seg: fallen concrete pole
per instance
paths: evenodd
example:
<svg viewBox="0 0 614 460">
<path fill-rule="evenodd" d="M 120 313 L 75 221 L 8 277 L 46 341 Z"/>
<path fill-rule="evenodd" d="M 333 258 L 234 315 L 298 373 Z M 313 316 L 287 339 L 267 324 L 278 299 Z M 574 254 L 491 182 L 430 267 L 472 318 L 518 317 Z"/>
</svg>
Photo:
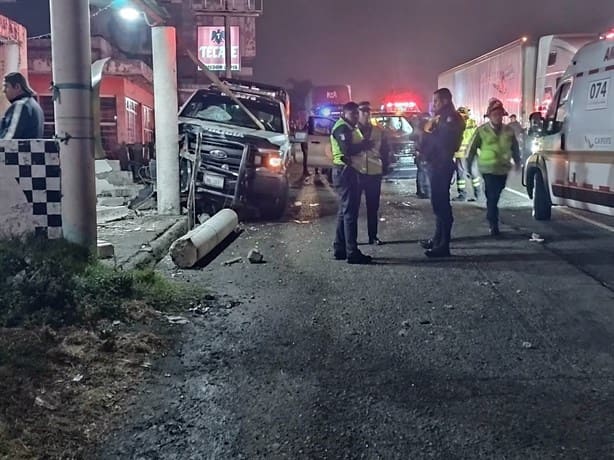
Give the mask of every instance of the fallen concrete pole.
<svg viewBox="0 0 614 460">
<path fill-rule="evenodd" d="M 196 263 L 207 255 L 234 231 L 238 225 L 238 217 L 237 213 L 229 209 L 223 209 L 205 222 L 174 242 L 170 249 L 170 254 L 173 261 L 179 268 L 188 268 L 193 267 Z"/>
</svg>

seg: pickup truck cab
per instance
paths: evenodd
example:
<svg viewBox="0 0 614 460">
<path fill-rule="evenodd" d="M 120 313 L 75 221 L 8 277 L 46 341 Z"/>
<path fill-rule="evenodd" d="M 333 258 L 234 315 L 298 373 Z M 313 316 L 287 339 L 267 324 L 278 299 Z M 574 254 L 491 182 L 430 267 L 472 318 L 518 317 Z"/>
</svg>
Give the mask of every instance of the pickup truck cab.
<svg viewBox="0 0 614 460">
<path fill-rule="evenodd" d="M 287 172 L 291 151 L 290 131 L 285 106 L 275 97 L 244 85 L 228 85 L 233 94 L 241 104 L 214 85 L 195 91 L 180 109 L 179 116 L 181 188 L 187 194 L 193 177 L 196 202 L 210 206 L 239 208 L 243 207 L 256 208 L 264 217 L 277 218 L 282 217 L 287 204 L 289 188 Z"/>
<path fill-rule="evenodd" d="M 614 216 L 614 99 L 612 86 L 614 82 L 614 33 L 602 39 L 589 44 L 579 50 L 562 78 L 545 117 L 538 112 L 532 114 L 529 134 L 534 137 L 532 153 L 524 165 L 523 184 L 533 201 L 533 217 L 538 220 L 550 220 L 552 205 L 563 205 Z"/>
</svg>

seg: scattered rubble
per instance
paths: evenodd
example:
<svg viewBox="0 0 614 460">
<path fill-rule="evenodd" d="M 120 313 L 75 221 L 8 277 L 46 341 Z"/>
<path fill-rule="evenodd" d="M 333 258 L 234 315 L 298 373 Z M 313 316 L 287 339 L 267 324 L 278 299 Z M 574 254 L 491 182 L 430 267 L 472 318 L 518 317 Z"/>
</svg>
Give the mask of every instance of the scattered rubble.
<svg viewBox="0 0 614 460">
<path fill-rule="evenodd" d="M 255 264 L 263 263 L 264 257 L 257 248 L 254 248 L 249 251 L 248 255 L 248 259 L 250 263 Z"/>
</svg>

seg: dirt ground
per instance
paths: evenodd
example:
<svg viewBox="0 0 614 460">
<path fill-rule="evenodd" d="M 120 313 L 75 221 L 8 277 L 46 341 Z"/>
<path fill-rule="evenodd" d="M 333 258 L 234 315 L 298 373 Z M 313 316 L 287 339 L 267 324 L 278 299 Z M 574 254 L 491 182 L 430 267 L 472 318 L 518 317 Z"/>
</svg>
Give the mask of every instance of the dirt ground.
<svg viewBox="0 0 614 460">
<path fill-rule="evenodd" d="M 0 458 L 14 460 L 37 459 L 73 459 L 86 458 L 84 453 L 88 446 L 93 445 L 111 429 L 115 421 L 120 420 L 125 408 L 137 392 L 138 385 L 152 373 L 152 361 L 165 356 L 172 343 L 173 330 L 182 320 L 135 303 L 130 310 L 130 316 L 123 321 L 103 322 L 92 328 L 67 328 L 55 331 L 45 327 L 5 329 L 0 330 L 0 392 L 2 396 L 0 404 Z"/>
</svg>

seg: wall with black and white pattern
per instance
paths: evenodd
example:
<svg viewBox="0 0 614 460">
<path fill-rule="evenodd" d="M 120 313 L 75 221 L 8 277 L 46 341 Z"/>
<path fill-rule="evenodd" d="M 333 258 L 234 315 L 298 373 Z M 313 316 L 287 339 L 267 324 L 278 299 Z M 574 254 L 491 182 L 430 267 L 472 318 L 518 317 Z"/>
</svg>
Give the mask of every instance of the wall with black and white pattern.
<svg viewBox="0 0 614 460">
<path fill-rule="evenodd" d="M 62 237 L 61 199 L 61 176 L 59 146 L 55 140 L 0 140 L 0 238 L 18 237 L 33 233 L 53 239 Z"/>
</svg>

